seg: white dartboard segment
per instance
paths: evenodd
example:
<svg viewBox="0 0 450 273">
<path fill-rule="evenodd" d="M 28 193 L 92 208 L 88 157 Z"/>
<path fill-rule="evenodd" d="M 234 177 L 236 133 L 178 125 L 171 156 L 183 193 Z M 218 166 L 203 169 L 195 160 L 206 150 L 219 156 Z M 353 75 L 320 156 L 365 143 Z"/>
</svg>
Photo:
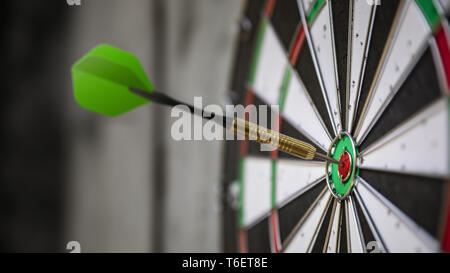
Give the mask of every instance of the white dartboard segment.
<svg viewBox="0 0 450 273">
<path fill-rule="evenodd" d="M 404 5 L 395 30 L 392 34 L 388 50 L 383 60 L 382 67 L 377 75 L 376 82 L 371 91 L 368 103 L 365 107 L 355 133 L 355 138 L 357 143 L 361 143 L 398 90 L 403 81 L 411 71 L 413 67 L 420 58 L 428 44 L 428 41 L 432 33 L 429 25 L 415 1 L 403 1 Z"/>
<path fill-rule="evenodd" d="M 367 211 L 385 247 L 387 252 L 403 252 L 412 253 L 423 252 L 427 253 L 432 252 L 437 252 L 439 249 L 439 243 L 405 215 L 389 201 L 375 190 L 365 181 L 360 177 L 357 191 L 362 201 L 364 207 Z"/>
<path fill-rule="evenodd" d="M 347 232 L 348 244 L 347 246 L 350 253 L 365 253 L 365 248 L 364 241 L 360 224 L 355 205 L 352 196 L 348 196 L 347 199 L 346 210 L 347 228 Z"/>
<path fill-rule="evenodd" d="M 314 50 L 318 67 L 318 73 L 319 81 L 322 80 L 325 96 L 328 99 L 330 115 L 338 132 L 341 130 L 340 105 L 337 87 L 338 85 L 336 72 L 337 74 L 335 55 L 335 48 L 334 39 L 329 2 L 327 0 L 326 2 L 317 16 L 309 30 L 313 49 Z"/>
<path fill-rule="evenodd" d="M 363 169 L 369 169 L 395 172 L 433 177 L 442 177 L 446 178 L 450 177 L 449 164 L 449 137 L 448 127 L 450 123 L 449 118 L 449 99 L 444 97 L 431 105 L 421 112 L 392 131 L 369 147 L 360 153 L 359 167 Z"/>
<path fill-rule="evenodd" d="M 293 72 L 288 88 L 283 111 L 283 117 L 293 125 L 300 132 L 311 140 L 325 151 L 327 151 L 331 143 L 331 139 L 316 108 L 315 107 L 297 73 Z"/>
<path fill-rule="evenodd" d="M 302 0 L 303 4 L 304 5 L 306 14 L 309 14 L 311 9 L 317 0 Z"/>
<path fill-rule="evenodd" d="M 306 215 L 301 224 L 284 250 L 284 252 L 291 253 L 303 253 L 310 252 L 314 244 L 315 240 L 317 236 L 318 230 L 322 223 L 327 207 L 329 201 L 331 197 L 331 194 L 326 187 L 317 201 L 311 206 L 313 206 L 310 212 Z"/>
<path fill-rule="evenodd" d="M 253 87 L 255 93 L 269 105 L 278 105 L 278 101 L 283 79 L 285 69 L 289 63 L 285 51 L 270 22 L 266 22 L 263 40 L 260 49 Z"/>
<path fill-rule="evenodd" d="M 246 157 L 244 162 L 243 171 L 243 222 L 244 226 L 248 227 L 254 224 L 264 217 L 270 212 L 271 206 L 271 158 Z"/>
<path fill-rule="evenodd" d="M 368 5 L 366 0 L 351 0 L 351 14 L 352 18 L 349 32 L 351 36 L 350 40 L 349 49 L 348 83 L 347 84 L 348 94 L 347 109 L 346 116 L 347 120 L 346 124 L 348 133 L 353 127 L 353 123 L 355 114 L 360 96 L 362 81 L 364 74 L 367 57 L 370 41 L 372 28 L 374 17 L 374 13 L 376 9 L 376 5 Z"/>
<path fill-rule="evenodd" d="M 276 167 L 276 202 L 277 207 L 281 207 L 300 195 L 318 182 L 324 181 L 325 175 L 325 163 L 300 160 L 278 159 Z"/>
<path fill-rule="evenodd" d="M 338 241 L 340 229 L 340 224 L 341 214 L 340 216 L 341 210 L 341 202 L 336 199 L 334 202 L 336 203 L 335 207 L 334 214 L 331 219 L 331 229 L 329 233 L 329 236 L 326 251 L 328 253 L 337 253 L 338 251 Z"/>
</svg>

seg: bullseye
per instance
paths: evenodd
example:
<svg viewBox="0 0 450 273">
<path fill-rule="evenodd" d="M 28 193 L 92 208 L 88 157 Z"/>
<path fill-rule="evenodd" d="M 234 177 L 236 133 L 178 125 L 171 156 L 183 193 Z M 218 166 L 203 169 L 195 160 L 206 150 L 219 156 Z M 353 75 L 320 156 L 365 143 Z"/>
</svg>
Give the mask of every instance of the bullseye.
<svg viewBox="0 0 450 273">
<path fill-rule="evenodd" d="M 349 177 L 351 172 L 351 168 L 352 162 L 350 154 L 346 151 L 344 151 L 341 155 L 339 159 L 339 161 L 343 163 L 343 164 L 338 167 L 338 170 L 339 176 L 344 184 L 348 179 Z"/>
</svg>

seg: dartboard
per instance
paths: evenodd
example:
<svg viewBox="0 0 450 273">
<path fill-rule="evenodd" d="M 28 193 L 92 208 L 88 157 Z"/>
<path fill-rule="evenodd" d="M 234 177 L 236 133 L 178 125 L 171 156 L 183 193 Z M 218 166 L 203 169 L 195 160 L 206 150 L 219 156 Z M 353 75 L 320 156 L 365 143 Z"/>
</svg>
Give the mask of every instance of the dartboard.
<svg viewBox="0 0 450 273">
<path fill-rule="evenodd" d="M 259 144 L 250 141 L 228 142 L 224 169 L 225 215 L 224 239 L 226 251 L 253 252 L 432 252 L 450 251 L 450 132 L 450 102 L 449 97 L 450 75 L 450 35 L 447 17 L 450 4 L 448 0 L 386 0 L 382 1 L 352 0 L 256 0 L 247 2 L 239 22 L 240 31 L 236 41 L 235 58 L 230 96 L 237 105 L 268 105 L 277 121 L 272 129 L 311 144 L 320 152 L 340 161 L 341 165 L 327 163 L 319 160 L 306 161 L 278 151 L 261 151 Z"/>
</svg>

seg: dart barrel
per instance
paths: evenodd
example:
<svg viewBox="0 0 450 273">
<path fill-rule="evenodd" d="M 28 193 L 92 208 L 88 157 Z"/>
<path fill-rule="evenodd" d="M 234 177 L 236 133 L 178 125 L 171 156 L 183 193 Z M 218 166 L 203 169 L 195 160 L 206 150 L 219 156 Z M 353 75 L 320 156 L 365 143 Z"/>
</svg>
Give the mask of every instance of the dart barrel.
<svg viewBox="0 0 450 273">
<path fill-rule="evenodd" d="M 260 143 L 270 145 L 274 148 L 279 150 L 301 158 L 307 160 L 311 160 L 315 157 L 316 153 L 316 148 L 309 144 L 277 132 L 239 118 L 235 118 L 232 125 L 231 129 L 235 134 L 244 136 L 250 139 L 250 140 L 254 140 Z"/>
</svg>

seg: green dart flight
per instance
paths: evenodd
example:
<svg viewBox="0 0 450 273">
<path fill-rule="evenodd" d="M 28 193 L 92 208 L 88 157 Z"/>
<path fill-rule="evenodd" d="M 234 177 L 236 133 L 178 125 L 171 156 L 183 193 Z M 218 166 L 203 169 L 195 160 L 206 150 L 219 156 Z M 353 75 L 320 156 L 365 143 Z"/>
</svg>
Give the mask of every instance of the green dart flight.
<svg viewBox="0 0 450 273">
<path fill-rule="evenodd" d="M 153 92 L 153 87 L 146 75 L 138 59 L 133 55 L 127 52 L 112 46 L 106 45 L 99 45 L 93 49 L 73 65 L 72 72 L 74 95 L 77 102 L 83 107 L 89 110 L 108 116 L 116 116 L 131 110 L 148 102 L 148 99 L 131 92 L 129 88 L 134 88 L 142 91 Z"/>
<path fill-rule="evenodd" d="M 72 73 L 75 99 L 83 108 L 108 116 L 117 116 L 151 101 L 170 106 L 183 105 L 187 106 L 192 114 L 201 114 L 203 118 L 210 119 L 215 115 L 203 115 L 204 109 L 196 109 L 191 105 L 181 102 L 154 90 L 139 61 L 134 55 L 110 45 L 99 45 L 93 49 L 72 66 Z M 309 144 L 282 134 L 272 132 L 256 124 L 252 124 L 246 121 L 222 116 L 219 120 L 221 125 L 237 134 L 241 134 L 247 137 L 254 133 L 256 142 L 265 143 L 266 139 L 278 138 L 275 148 L 307 160 L 318 158 L 336 164 L 342 164 L 336 159 L 317 153 L 315 148 Z M 264 131 L 270 136 L 263 141 L 258 135 Z"/>
</svg>

